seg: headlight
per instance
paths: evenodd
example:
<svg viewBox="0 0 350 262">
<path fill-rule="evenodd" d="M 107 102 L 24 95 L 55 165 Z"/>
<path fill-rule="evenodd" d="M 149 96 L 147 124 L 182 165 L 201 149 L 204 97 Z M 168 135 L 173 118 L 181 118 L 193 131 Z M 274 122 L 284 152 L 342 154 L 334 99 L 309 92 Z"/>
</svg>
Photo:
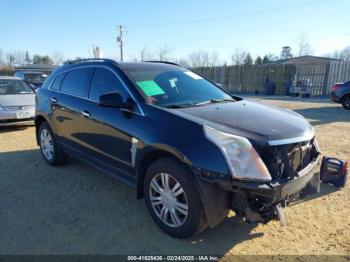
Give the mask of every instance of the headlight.
<svg viewBox="0 0 350 262">
<path fill-rule="evenodd" d="M 268 182 L 272 180 L 272 179 L 267 168 L 260 157 L 251 144 L 248 139 L 242 137 L 229 134 L 221 132 L 213 128 L 204 125 L 204 132 L 207 138 L 216 145 L 217 145 L 223 154 L 226 160 L 230 170 L 233 178 L 240 180 L 256 181 L 261 182 Z"/>
</svg>

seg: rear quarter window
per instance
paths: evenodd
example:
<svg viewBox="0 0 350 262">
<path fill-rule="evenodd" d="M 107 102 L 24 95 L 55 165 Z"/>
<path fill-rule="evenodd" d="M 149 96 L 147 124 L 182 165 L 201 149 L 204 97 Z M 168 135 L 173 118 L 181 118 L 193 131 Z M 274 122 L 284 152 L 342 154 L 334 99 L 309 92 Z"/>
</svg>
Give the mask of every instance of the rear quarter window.
<svg viewBox="0 0 350 262">
<path fill-rule="evenodd" d="M 66 76 L 65 76 L 61 86 L 61 91 L 64 93 L 69 94 L 80 97 L 86 98 L 88 95 L 88 88 L 91 70 L 91 68 L 83 68 L 79 69 L 74 69 L 68 72 L 67 72 Z"/>
<path fill-rule="evenodd" d="M 59 74 L 55 77 L 53 82 L 50 88 L 50 89 L 58 91 L 62 90 L 61 89 L 61 85 L 63 80 L 65 76 L 65 74 L 63 73 L 61 74 Z"/>
</svg>

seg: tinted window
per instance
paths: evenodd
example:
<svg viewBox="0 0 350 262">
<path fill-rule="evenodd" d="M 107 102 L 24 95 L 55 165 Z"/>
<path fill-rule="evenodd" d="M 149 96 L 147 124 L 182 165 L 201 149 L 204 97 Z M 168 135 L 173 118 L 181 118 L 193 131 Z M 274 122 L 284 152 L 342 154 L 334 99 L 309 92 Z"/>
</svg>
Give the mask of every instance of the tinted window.
<svg viewBox="0 0 350 262">
<path fill-rule="evenodd" d="M 64 73 L 62 74 L 57 75 L 53 82 L 51 86 L 51 89 L 55 90 L 59 90 L 61 89 L 61 85 L 62 81 L 64 78 L 65 74 Z"/>
<path fill-rule="evenodd" d="M 93 100 L 97 101 L 99 97 L 100 96 L 107 93 L 116 92 L 120 92 L 119 88 L 120 84 L 120 83 L 116 76 L 109 70 L 102 68 L 96 68 L 94 72 L 91 84 L 89 97 L 92 101 Z"/>
<path fill-rule="evenodd" d="M 66 76 L 63 81 L 61 88 L 61 91 L 65 93 L 70 94 L 81 97 L 87 97 L 88 84 L 90 69 L 88 68 L 85 68 L 81 69 L 76 69 L 68 72 Z"/>
</svg>

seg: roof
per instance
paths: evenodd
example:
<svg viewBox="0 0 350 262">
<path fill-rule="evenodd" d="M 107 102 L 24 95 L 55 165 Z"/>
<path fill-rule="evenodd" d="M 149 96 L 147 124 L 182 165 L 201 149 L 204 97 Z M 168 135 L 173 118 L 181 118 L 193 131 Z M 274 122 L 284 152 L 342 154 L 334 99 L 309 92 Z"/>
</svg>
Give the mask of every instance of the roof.
<svg viewBox="0 0 350 262">
<path fill-rule="evenodd" d="M 304 55 L 306 56 L 295 57 L 287 59 L 282 59 L 271 62 L 273 64 L 286 64 L 303 63 L 327 63 L 331 61 L 341 61 L 338 59 L 326 57 L 314 56 L 308 55 Z"/>
<path fill-rule="evenodd" d="M 13 76 L 0 76 L 0 80 L 22 80 L 20 78 Z"/>
<path fill-rule="evenodd" d="M 83 59 L 72 61 L 66 63 L 62 66 L 57 68 L 54 72 L 59 72 L 63 71 L 68 68 L 73 68 L 82 66 L 87 65 L 93 66 L 96 65 L 96 66 L 101 64 L 102 63 L 107 64 L 111 66 L 115 66 L 123 70 L 134 69 L 162 69 L 166 68 L 170 70 L 174 70 L 182 68 L 181 66 L 171 62 L 161 61 L 154 61 L 132 62 L 117 62 L 111 59 L 96 58 L 91 58 L 87 59 Z"/>
<path fill-rule="evenodd" d="M 58 66 L 56 65 L 39 64 L 29 64 L 21 66 L 17 66 L 16 65 L 15 70 L 52 70 L 56 68 Z"/>
</svg>

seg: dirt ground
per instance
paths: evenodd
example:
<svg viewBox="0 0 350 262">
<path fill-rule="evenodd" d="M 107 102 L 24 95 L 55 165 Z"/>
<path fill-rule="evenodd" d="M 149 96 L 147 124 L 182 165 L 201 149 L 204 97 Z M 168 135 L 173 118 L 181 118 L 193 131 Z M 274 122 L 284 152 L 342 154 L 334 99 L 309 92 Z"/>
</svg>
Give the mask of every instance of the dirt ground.
<svg viewBox="0 0 350 262">
<path fill-rule="evenodd" d="M 74 160 L 64 167 L 51 167 L 44 163 L 35 142 L 34 127 L 26 128 L 10 128 L 0 129 L 0 254 L 210 254 L 222 256 L 233 254 L 329 254 L 337 254 L 350 255 L 350 184 L 343 189 L 337 190 L 330 186 L 324 184 L 319 195 L 310 197 L 301 203 L 287 207 L 286 213 L 289 224 L 285 227 L 281 227 L 278 222 L 271 222 L 265 225 L 249 225 L 237 218 L 232 214 L 219 226 L 188 240 L 180 240 L 169 237 L 160 230 L 151 219 L 142 200 L 135 200 L 135 190 L 83 163 Z M 258 98 L 263 103 L 277 105 L 294 110 L 307 118 L 315 127 L 318 141 L 324 154 L 350 160 L 350 112 L 343 110 L 339 105 L 331 103 L 324 99 L 310 99 L 303 102 L 298 99 L 280 99 Z"/>
</svg>

